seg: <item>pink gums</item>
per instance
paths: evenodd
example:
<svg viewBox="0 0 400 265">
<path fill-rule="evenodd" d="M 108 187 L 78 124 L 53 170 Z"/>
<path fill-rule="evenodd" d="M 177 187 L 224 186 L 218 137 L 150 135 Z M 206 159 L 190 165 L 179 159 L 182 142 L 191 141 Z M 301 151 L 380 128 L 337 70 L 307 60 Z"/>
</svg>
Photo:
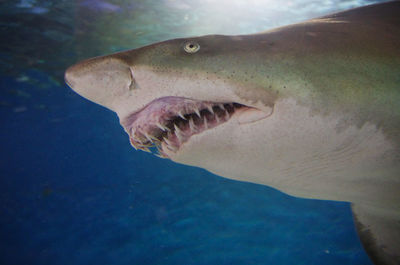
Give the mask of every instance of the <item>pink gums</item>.
<svg viewBox="0 0 400 265">
<path fill-rule="evenodd" d="M 187 141 L 192 135 L 197 134 L 205 130 L 210 129 L 228 120 L 237 108 L 242 108 L 246 106 L 235 103 L 218 103 L 203 101 L 197 101 L 180 97 L 162 97 L 151 102 L 141 110 L 132 114 L 127 118 L 121 122 L 124 127 L 130 136 L 130 140 L 133 147 L 143 150 L 148 151 L 148 147 L 156 146 L 162 157 L 166 157 L 165 148 L 170 151 L 175 152 L 179 149 L 180 145 Z"/>
</svg>

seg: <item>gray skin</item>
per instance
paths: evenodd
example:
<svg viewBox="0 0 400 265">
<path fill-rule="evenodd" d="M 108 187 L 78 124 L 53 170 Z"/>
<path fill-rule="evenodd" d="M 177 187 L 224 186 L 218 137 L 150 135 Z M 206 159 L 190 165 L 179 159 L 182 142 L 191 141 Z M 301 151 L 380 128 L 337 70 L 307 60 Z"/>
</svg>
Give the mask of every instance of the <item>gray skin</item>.
<svg viewBox="0 0 400 265">
<path fill-rule="evenodd" d="M 79 94 L 116 112 L 123 126 L 128 117 L 155 99 L 167 96 L 175 96 L 215 102 L 238 102 L 268 114 L 263 120 L 239 124 L 235 115 L 227 123 L 190 138 L 177 152 L 168 154 L 171 159 L 177 162 L 201 167 L 224 177 L 268 185 L 295 196 L 352 202 L 352 209 L 357 229 L 366 250 L 375 264 L 400 264 L 400 32 L 400 1 L 362 7 L 253 35 L 231 36 L 212 35 L 187 39 L 175 39 L 120 53 L 86 60 L 69 68 L 65 76 L 66 82 Z M 187 42 L 198 43 L 201 50 L 189 54 L 182 48 Z"/>
</svg>

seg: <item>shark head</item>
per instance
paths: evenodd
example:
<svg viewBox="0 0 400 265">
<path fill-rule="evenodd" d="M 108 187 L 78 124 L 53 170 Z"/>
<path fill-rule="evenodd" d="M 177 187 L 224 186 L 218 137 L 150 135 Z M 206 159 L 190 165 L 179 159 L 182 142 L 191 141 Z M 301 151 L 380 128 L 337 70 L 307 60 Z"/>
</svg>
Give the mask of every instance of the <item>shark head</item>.
<svg viewBox="0 0 400 265">
<path fill-rule="evenodd" d="M 257 74 L 249 72 L 248 58 L 258 56 L 256 51 L 264 45 L 258 41 L 245 42 L 245 37 L 218 36 L 214 35 L 188 39 L 175 39 L 128 51 L 87 60 L 72 66 L 66 71 L 65 78 L 67 84 L 80 95 L 117 113 L 121 124 L 129 136 L 132 146 L 138 149 L 148 151 L 150 147 L 157 147 L 159 156 L 172 159 L 177 162 L 214 169 L 223 164 L 223 154 L 226 158 L 226 163 L 231 163 L 230 153 L 236 148 L 244 149 L 240 145 L 246 145 L 247 131 L 255 124 L 270 116 L 273 111 L 276 94 L 257 83 Z"/>
</svg>

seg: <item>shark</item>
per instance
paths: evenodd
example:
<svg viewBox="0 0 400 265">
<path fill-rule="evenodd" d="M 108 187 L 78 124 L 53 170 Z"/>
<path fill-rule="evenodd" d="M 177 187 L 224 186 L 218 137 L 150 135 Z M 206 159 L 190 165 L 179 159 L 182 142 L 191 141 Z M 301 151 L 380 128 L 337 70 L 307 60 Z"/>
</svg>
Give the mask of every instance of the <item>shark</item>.
<svg viewBox="0 0 400 265">
<path fill-rule="evenodd" d="M 67 68 L 64 81 L 78 94 L 115 112 L 133 147 L 179 163 L 203 168 L 222 177 L 270 186 L 295 197 L 350 202 L 356 228 L 365 250 L 375 264 L 395 265 L 400 263 L 400 0 L 361 7 L 250 35 L 210 35 L 169 40 L 130 50 L 85 60 Z"/>
</svg>

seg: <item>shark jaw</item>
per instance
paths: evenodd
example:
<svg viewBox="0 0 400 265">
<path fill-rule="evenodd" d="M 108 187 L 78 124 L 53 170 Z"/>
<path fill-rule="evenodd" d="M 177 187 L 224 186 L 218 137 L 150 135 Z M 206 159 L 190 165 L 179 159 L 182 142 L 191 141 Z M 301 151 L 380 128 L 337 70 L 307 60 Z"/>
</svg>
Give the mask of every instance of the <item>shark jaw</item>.
<svg viewBox="0 0 400 265">
<path fill-rule="evenodd" d="M 253 107 L 234 102 L 221 102 L 203 101 L 180 97 L 167 96 L 153 100 L 142 109 L 131 114 L 120 122 L 129 136 L 131 145 L 136 149 L 151 152 L 149 148 L 155 147 L 158 152 L 157 156 L 164 158 L 171 158 L 178 153 L 181 147 L 194 135 L 200 134 L 208 130 L 214 130 L 218 126 L 229 121 L 233 117 L 237 118 L 240 124 L 252 123 L 270 116 L 272 112 L 268 113 Z"/>
</svg>

